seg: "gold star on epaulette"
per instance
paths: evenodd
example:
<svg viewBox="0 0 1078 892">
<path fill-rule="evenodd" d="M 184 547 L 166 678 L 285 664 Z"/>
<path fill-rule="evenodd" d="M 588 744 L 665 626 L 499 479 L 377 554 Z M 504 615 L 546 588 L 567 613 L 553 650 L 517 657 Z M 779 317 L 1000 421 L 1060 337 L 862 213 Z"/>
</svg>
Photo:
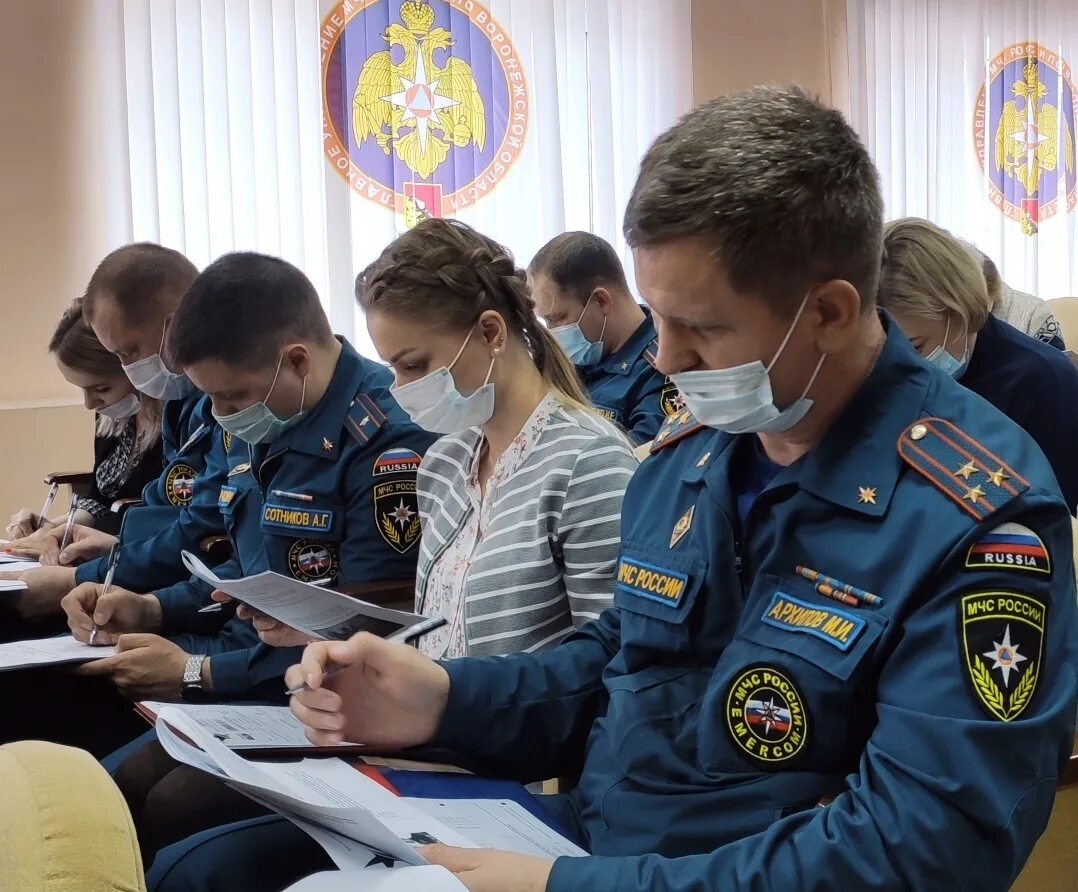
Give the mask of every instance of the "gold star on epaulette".
<svg viewBox="0 0 1078 892">
<path fill-rule="evenodd" d="M 628 370 L 629 366 L 629 362 L 625 361 L 621 365 L 622 370 Z"/>
<path fill-rule="evenodd" d="M 327 438 L 323 437 L 322 443 L 322 447 L 325 451 L 330 452 L 334 449 L 334 444 Z"/>
<path fill-rule="evenodd" d="M 976 505 L 980 499 L 985 497 L 985 492 L 978 486 L 973 486 L 963 497 L 964 500 L 969 500 L 972 504 Z"/>
<path fill-rule="evenodd" d="M 1002 467 L 996 471 L 988 474 L 988 478 L 991 483 L 997 487 L 1001 487 L 1004 481 L 1011 478 L 1005 473 Z"/>
<path fill-rule="evenodd" d="M 858 486 L 859 492 L 858 503 L 876 505 L 877 487 L 864 487 Z"/>
<path fill-rule="evenodd" d="M 665 428 L 659 431 L 658 435 L 656 437 L 656 441 L 660 442 L 666 439 L 669 434 L 669 429 Z"/>
<path fill-rule="evenodd" d="M 710 458 L 710 452 L 706 452 L 699 460 L 697 463 L 697 468 L 702 468 L 706 465 Z"/>
<path fill-rule="evenodd" d="M 976 465 L 973 461 L 970 461 L 954 472 L 954 476 L 963 478 L 968 481 L 972 475 L 978 472 Z"/>
</svg>

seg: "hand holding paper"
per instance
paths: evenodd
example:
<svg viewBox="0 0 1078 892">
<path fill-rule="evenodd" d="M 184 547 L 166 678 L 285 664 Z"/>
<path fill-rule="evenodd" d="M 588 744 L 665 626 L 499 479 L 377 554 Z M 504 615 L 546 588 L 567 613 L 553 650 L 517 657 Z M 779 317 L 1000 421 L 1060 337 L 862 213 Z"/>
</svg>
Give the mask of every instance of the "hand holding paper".
<svg viewBox="0 0 1078 892">
<path fill-rule="evenodd" d="M 343 741 L 401 748 L 426 744 L 438 728 L 448 700 L 449 676 L 442 667 L 411 647 L 388 642 L 368 634 L 360 634 L 345 642 L 316 642 L 306 648 L 300 665 L 291 667 L 284 678 L 289 690 L 305 685 L 310 689 L 296 694 L 291 701 L 292 712 L 308 729 L 308 738 L 319 745 L 330 745 Z M 329 670 L 337 670 L 328 682 L 324 677 Z"/>
</svg>

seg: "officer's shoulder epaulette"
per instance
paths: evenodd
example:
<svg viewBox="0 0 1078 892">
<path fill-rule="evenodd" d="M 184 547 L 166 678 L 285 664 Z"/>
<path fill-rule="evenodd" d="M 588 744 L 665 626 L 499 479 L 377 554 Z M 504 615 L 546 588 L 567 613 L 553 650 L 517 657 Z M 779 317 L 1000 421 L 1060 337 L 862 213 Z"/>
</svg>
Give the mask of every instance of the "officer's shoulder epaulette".
<svg viewBox="0 0 1078 892">
<path fill-rule="evenodd" d="M 707 427 L 700 422 L 687 409 L 683 409 L 666 419 L 649 448 L 652 455 L 680 441 Z"/>
<path fill-rule="evenodd" d="M 369 443 L 377 434 L 387 421 L 387 415 L 373 396 L 365 392 L 361 392 L 356 395 L 351 406 L 345 424 L 346 431 L 361 445 Z"/>
<path fill-rule="evenodd" d="M 949 421 L 934 416 L 919 420 L 907 427 L 899 436 L 898 451 L 903 460 L 976 520 L 982 521 L 1029 489 L 1029 483 L 989 450 Z"/>
<path fill-rule="evenodd" d="M 658 339 L 657 337 L 652 339 L 644 350 L 642 354 L 644 358 L 653 368 L 657 368 Z"/>
</svg>

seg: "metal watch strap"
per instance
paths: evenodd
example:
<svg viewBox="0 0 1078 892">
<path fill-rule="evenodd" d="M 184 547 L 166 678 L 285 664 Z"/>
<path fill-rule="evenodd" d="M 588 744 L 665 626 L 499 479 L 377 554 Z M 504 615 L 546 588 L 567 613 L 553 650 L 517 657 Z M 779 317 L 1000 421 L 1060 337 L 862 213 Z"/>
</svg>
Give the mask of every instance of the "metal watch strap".
<svg viewBox="0 0 1078 892">
<path fill-rule="evenodd" d="M 188 658 L 183 675 L 182 682 L 183 686 L 192 685 L 202 686 L 202 666 L 207 657 L 206 655 L 193 655 Z"/>
</svg>

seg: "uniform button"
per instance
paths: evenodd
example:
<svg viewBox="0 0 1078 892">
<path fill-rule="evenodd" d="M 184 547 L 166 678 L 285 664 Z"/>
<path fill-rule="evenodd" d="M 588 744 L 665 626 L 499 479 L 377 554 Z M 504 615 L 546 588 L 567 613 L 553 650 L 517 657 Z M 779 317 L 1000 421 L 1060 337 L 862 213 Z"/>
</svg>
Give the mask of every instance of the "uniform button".
<svg viewBox="0 0 1078 892">
<path fill-rule="evenodd" d="M 910 431 L 910 436 L 912 440 L 917 441 L 921 440 L 927 435 L 928 431 L 926 426 L 922 424 L 917 424 L 912 427 Z"/>
</svg>

